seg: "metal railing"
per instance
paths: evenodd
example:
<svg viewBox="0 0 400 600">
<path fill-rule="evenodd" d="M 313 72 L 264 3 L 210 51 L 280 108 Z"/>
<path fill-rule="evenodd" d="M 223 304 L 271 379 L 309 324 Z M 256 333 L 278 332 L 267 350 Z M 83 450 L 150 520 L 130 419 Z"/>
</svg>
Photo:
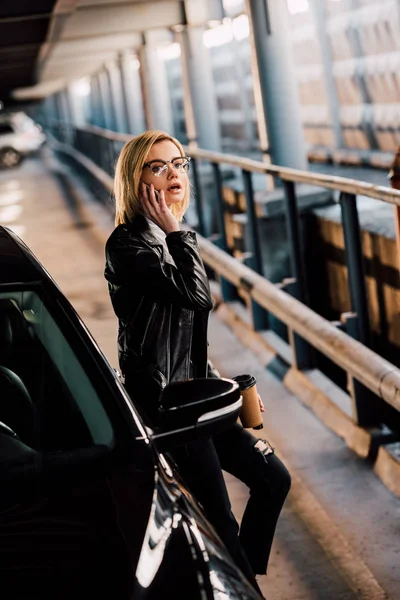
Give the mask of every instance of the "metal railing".
<svg viewBox="0 0 400 600">
<path fill-rule="evenodd" d="M 305 369 L 313 365 L 313 348 L 322 353 L 345 371 L 354 381 L 353 392 L 354 420 L 359 426 L 369 427 L 381 425 L 381 408 L 378 396 L 400 412 L 400 370 L 370 349 L 371 338 L 360 229 L 356 202 L 358 194 L 400 206 L 400 191 L 352 179 L 296 170 L 263 163 L 259 161 L 193 148 L 185 148 L 192 158 L 192 174 L 196 191 L 195 201 L 198 220 L 197 228 L 200 234 L 200 246 L 204 260 L 220 277 L 223 301 L 237 299 L 236 288 L 243 288 L 251 299 L 254 330 L 265 330 L 268 326 L 268 313 L 273 314 L 291 330 L 292 347 L 295 367 Z M 306 306 L 308 294 L 295 184 L 304 183 L 338 191 L 341 210 L 352 313 L 348 317 L 345 325 L 346 333 Z M 292 278 L 290 295 L 264 278 L 260 237 L 256 213 L 252 177 L 253 172 L 270 175 L 282 182 Z M 72 145 L 74 150 L 64 145 L 64 150 L 73 154 L 97 180 L 102 178 L 102 184 L 110 190 L 116 159 L 122 146 L 131 136 L 103 130 L 95 127 L 73 128 L 57 123 L 53 130 L 57 140 Z M 225 227 L 221 164 L 240 169 L 243 179 L 250 244 L 247 266 L 229 255 Z M 213 236 L 213 243 L 204 236 L 209 236 L 204 221 L 204 207 L 201 192 L 199 164 L 203 161 L 210 162 L 217 191 L 218 237 Z M 98 168 L 102 170 L 103 175 L 99 177 Z"/>
</svg>

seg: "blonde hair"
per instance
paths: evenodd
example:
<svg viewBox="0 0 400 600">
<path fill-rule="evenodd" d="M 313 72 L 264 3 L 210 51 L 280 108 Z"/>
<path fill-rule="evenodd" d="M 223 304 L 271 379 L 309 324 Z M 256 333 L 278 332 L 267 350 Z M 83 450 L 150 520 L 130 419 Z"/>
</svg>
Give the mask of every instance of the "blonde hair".
<svg viewBox="0 0 400 600">
<path fill-rule="evenodd" d="M 139 188 L 144 164 L 149 153 L 153 145 L 159 142 L 165 141 L 169 141 L 175 144 L 179 151 L 181 156 L 185 155 L 183 148 L 179 141 L 161 130 L 147 130 L 126 143 L 120 152 L 116 166 L 114 181 L 114 194 L 116 202 L 115 226 L 129 222 L 137 215 L 142 213 L 141 208 L 141 201 L 139 197 Z M 178 221 L 182 220 L 183 216 L 186 211 L 189 204 L 190 194 L 189 180 L 186 187 L 184 199 L 180 202 L 172 205 L 171 211 Z"/>
</svg>

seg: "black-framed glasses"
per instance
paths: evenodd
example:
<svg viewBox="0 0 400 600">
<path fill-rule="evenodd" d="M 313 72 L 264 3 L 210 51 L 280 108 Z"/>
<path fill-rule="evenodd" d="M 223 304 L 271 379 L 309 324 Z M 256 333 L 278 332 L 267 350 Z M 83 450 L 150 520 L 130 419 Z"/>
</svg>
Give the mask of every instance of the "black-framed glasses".
<svg viewBox="0 0 400 600">
<path fill-rule="evenodd" d="M 187 172 L 189 168 L 191 157 L 183 156 L 185 157 L 176 157 L 169 161 L 165 161 L 160 159 L 156 159 L 144 164 L 142 168 L 149 168 L 154 176 L 158 177 L 162 176 L 166 174 L 168 169 L 168 163 L 172 164 L 175 169 L 179 172 Z"/>
</svg>

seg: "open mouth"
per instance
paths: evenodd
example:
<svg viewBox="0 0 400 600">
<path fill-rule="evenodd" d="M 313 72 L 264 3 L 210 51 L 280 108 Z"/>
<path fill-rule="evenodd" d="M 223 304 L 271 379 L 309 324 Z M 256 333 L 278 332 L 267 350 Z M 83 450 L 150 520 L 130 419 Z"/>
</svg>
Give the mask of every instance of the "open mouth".
<svg viewBox="0 0 400 600">
<path fill-rule="evenodd" d="M 173 184 L 166 190 L 169 192 L 180 191 L 182 188 L 180 184 Z"/>
</svg>

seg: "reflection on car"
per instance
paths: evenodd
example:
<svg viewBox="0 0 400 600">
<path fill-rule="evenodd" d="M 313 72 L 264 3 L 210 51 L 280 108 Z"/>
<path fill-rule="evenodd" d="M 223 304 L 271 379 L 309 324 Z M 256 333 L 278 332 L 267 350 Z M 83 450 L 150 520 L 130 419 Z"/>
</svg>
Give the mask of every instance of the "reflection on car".
<svg viewBox="0 0 400 600">
<path fill-rule="evenodd" d="M 168 449 L 196 435 L 206 435 L 237 420 L 241 400 L 237 384 L 229 380 L 199 380 L 168 386 L 163 400 L 159 428 L 153 431 L 145 427 L 117 375 L 106 360 L 77 314 L 54 282 L 23 242 L 8 229 L 0 227 L 0 486 L 0 596 L 4 598 L 54 600 L 72 598 L 81 593 L 91 598 L 126 599 L 180 598 L 197 599 L 257 598 L 256 593 L 240 573 L 168 458 Z"/>
</svg>

